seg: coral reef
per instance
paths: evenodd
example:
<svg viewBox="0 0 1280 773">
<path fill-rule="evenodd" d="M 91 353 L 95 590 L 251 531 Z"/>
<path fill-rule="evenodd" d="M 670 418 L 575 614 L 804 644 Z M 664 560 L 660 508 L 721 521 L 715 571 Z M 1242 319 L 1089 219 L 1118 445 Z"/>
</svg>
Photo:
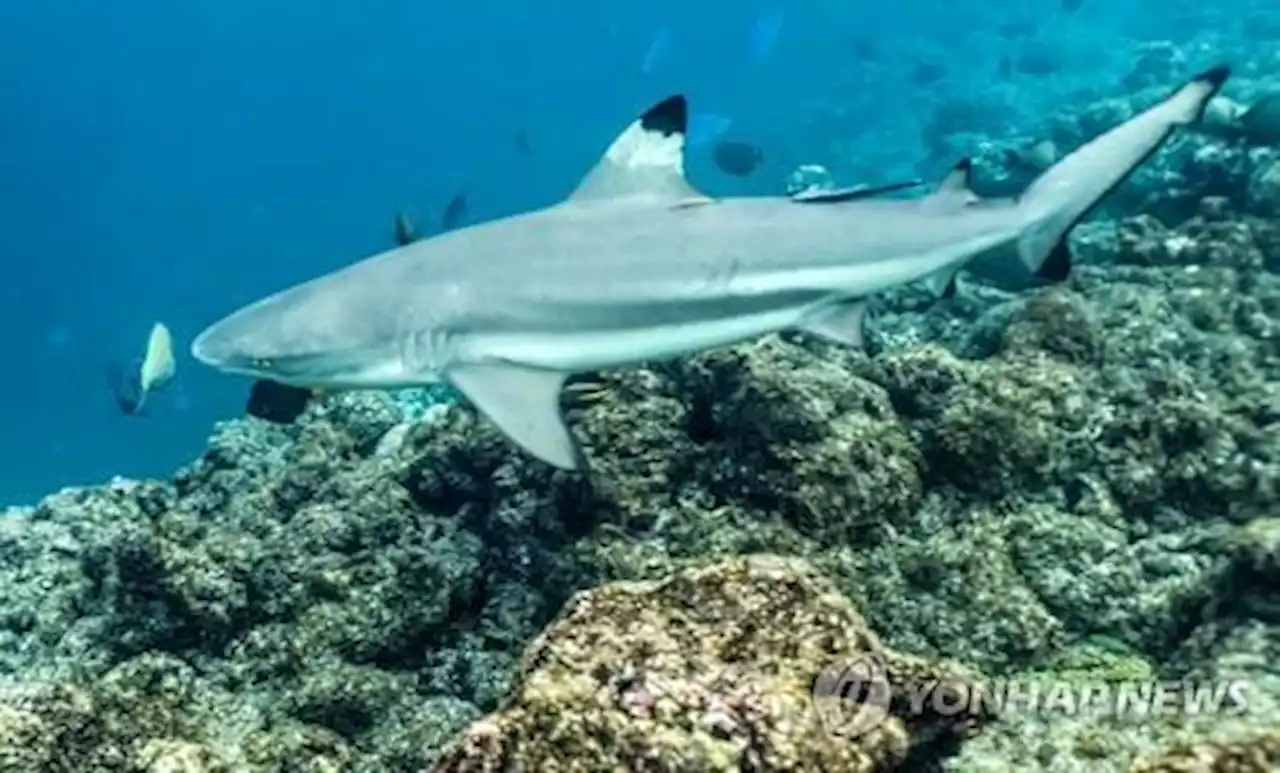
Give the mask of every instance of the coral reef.
<svg viewBox="0 0 1280 773">
<path fill-rule="evenodd" d="M 1103 214 L 1141 209 L 1140 215 L 1082 225 L 1071 238 L 1078 268 L 1068 283 L 1013 292 L 967 275 L 957 296 L 941 303 L 911 287 L 875 300 L 867 353 L 790 334 L 628 372 L 593 374 L 574 384 L 566 406 L 596 468 L 589 478 L 533 462 L 466 406 L 436 395 L 332 394 L 287 428 L 245 419 L 219 425 L 200 458 L 167 481 L 121 481 L 58 493 L 0 523 L 0 769 L 16 771 L 380 771 L 542 769 L 549 741 L 573 752 L 560 769 L 739 770 L 1189 770 L 1272 765 L 1280 704 L 1280 612 L 1272 593 L 1280 568 L 1280 253 L 1274 151 L 1189 135 L 1136 176 Z M 965 726 L 894 707 L 879 733 L 835 744 L 814 721 L 808 698 L 815 674 L 831 661 L 868 652 L 885 661 L 892 680 L 969 678 L 944 662 L 963 662 L 989 678 L 1113 684 L 1157 679 L 1249 684 L 1248 713 L 1143 718 L 1018 711 Z M 1062 150 L 1124 117 L 1160 86 L 1065 117 L 1049 134 Z M 1134 84 L 1162 81 L 1184 64 L 1159 46 L 1140 56 Z M 1005 185 L 1008 154 L 991 145 L 989 174 Z"/>
<path fill-rule="evenodd" d="M 518 685 L 500 711 L 473 724 L 441 759 L 439 773 L 510 770 L 598 771 L 630 768 L 642 759 L 647 770 L 887 771 L 901 768 L 912 755 L 935 758 L 920 747 L 952 747 L 985 718 L 975 714 L 912 713 L 906 701 L 887 707 L 887 716 L 850 737 L 842 736 L 814 705 L 813 688 L 825 669 L 844 663 L 873 661 L 884 666 L 884 679 L 898 691 L 908 682 L 968 693 L 973 675 L 886 650 L 840 593 L 801 561 L 754 557 L 681 572 L 654 584 L 609 584 L 577 596 L 525 653 Z"/>
</svg>

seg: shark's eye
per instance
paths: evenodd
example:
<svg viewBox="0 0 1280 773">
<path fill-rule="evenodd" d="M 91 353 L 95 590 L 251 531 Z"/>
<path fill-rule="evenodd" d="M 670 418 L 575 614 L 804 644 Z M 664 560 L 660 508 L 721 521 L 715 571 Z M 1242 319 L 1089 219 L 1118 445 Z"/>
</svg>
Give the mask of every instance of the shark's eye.
<svg viewBox="0 0 1280 773">
<path fill-rule="evenodd" d="M 270 368 L 273 364 L 271 359 L 267 358 L 257 358 L 253 361 L 255 367 L 259 368 L 266 369 Z"/>
</svg>

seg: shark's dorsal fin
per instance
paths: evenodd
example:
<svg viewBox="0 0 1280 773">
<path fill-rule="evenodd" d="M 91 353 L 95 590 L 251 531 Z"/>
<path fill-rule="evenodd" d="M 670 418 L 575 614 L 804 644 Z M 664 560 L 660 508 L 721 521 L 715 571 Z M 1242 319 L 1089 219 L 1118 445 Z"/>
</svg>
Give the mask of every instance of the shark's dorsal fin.
<svg viewBox="0 0 1280 773">
<path fill-rule="evenodd" d="M 973 163 L 971 158 L 966 157 L 956 163 L 948 174 L 939 184 L 935 192 L 925 200 L 946 206 L 966 206 L 976 202 L 980 199 L 973 191 L 971 186 Z"/>
<path fill-rule="evenodd" d="M 629 197 L 643 197 L 671 201 L 707 198 L 687 183 L 684 172 L 684 160 L 688 119 L 687 101 L 683 95 L 675 95 L 656 104 L 630 125 L 614 140 L 598 163 L 584 178 L 570 197 L 572 201 L 598 200 Z"/>
</svg>

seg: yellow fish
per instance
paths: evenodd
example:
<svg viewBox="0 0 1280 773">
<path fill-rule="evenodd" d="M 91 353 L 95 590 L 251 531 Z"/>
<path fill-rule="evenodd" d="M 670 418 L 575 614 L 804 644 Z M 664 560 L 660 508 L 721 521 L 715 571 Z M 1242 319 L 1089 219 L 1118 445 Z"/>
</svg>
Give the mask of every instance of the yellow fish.
<svg viewBox="0 0 1280 773">
<path fill-rule="evenodd" d="M 163 323 L 156 322 L 149 334 L 144 354 L 135 371 L 125 376 L 119 374 L 114 376 L 116 401 L 121 410 L 127 414 L 134 415 L 140 414 L 150 393 L 164 387 L 175 375 L 176 369 L 171 332 Z"/>
</svg>

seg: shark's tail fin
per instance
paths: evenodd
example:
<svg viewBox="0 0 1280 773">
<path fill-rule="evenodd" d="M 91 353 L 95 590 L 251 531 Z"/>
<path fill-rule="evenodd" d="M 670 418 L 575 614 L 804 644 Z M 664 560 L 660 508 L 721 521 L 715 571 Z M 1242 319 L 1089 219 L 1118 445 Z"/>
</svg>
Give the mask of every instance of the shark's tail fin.
<svg viewBox="0 0 1280 773">
<path fill-rule="evenodd" d="M 1160 148 L 1176 128 L 1199 121 L 1210 99 L 1220 90 L 1230 73 L 1228 66 L 1219 66 L 1205 72 L 1185 84 L 1160 103 L 1094 139 L 1068 155 L 1037 178 L 1019 198 L 1018 206 L 1026 211 L 1027 225 L 1018 243 L 1018 253 L 1026 267 L 1041 278 L 1050 281 L 1063 281 L 1070 273 L 1071 259 L 1066 243 L 1067 233 L 1135 169 Z"/>
</svg>

